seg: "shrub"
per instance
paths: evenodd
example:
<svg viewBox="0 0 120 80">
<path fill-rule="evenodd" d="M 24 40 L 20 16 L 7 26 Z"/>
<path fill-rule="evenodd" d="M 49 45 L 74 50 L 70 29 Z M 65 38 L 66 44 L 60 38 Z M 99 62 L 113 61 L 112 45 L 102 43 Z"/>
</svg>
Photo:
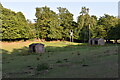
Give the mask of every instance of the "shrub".
<svg viewBox="0 0 120 80">
<path fill-rule="evenodd" d="M 37 67 L 37 71 L 45 70 L 49 69 L 49 65 L 46 63 L 40 63 L 42 64 L 38 64 Z"/>
<path fill-rule="evenodd" d="M 63 62 L 59 60 L 57 61 L 55 62 L 57 63 L 61 63 Z"/>
</svg>

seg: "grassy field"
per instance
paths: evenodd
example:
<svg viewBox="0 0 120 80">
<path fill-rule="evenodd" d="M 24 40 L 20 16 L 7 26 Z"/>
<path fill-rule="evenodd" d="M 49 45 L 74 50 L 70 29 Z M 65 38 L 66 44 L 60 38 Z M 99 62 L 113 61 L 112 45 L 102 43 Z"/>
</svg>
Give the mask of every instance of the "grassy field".
<svg viewBox="0 0 120 80">
<path fill-rule="evenodd" d="M 118 48 L 120 45 L 114 45 L 116 44 L 101 46 L 87 46 L 87 44 L 81 43 L 73 43 L 65 41 L 47 42 L 40 42 L 44 44 L 45 44 L 45 53 L 41 54 L 31 53 L 28 51 L 28 48 L 29 44 L 34 43 L 38 43 L 38 41 L 33 41 L 29 42 L 23 42 L 5 43 L 1 42 L 2 46 L 1 48 L 2 52 L 2 67 L 3 75 L 1 75 L 5 78 L 117 78 L 118 76 Z M 46 67 L 47 65 L 47 68 L 42 70 L 37 70 L 40 69 L 42 67 Z M 38 65 L 43 65 L 41 66 Z"/>
</svg>

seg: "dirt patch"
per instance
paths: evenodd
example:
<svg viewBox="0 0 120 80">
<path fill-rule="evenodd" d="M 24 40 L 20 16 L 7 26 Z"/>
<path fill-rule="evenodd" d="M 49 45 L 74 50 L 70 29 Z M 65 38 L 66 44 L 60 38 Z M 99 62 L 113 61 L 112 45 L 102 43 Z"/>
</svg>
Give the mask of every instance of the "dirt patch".
<svg viewBox="0 0 120 80">
<path fill-rule="evenodd" d="M 28 44 L 34 42 L 40 42 L 38 43 L 43 42 L 48 42 L 52 43 L 61 42 L 60 40 L 50 41 L 46 41 L 43 39 L 35 39 L 33 40 L 29 41 L 31 40 L 24 41 L 20 41 L 8 42 L 4 42 L 0 41 L 1 46 L 3 44 L 7 45 L 16 44 L 22 44 L 20 43 Z M 66 40 L 65 42 L 67 42 Z"/>
<path fill-rule="evenodd" d="M 33 42 L 43 42 L 44 40 L 35 39 L 31 41 L 29 40 L 25 41 L 21 41 L 9 42 L 2 42 L 1 40 L 0 44 L 11 44 L 9 45 L 14 44 L 19 44 L 24 43 L 25 44 Z"/>
</svg>

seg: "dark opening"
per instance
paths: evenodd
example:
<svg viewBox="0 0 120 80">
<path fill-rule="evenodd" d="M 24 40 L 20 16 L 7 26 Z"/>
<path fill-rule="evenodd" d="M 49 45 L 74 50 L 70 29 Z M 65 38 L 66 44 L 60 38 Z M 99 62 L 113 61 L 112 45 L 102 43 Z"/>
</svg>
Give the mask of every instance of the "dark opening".
<svg viewBox="0 0 120 80">
<path fill-rule="evenodd" d="M 35 52 L 35 46 L 33 46 L 33 52 Z"/>
<path fill-rule="evenodd" d="M 95 44 L 98 44 L 98 41 L 95 41 Z"/>
<path fill-rule="evenodd" d="M 90 40 L 90 44 L 92 45 L 92 40 Z"/>
</svg>

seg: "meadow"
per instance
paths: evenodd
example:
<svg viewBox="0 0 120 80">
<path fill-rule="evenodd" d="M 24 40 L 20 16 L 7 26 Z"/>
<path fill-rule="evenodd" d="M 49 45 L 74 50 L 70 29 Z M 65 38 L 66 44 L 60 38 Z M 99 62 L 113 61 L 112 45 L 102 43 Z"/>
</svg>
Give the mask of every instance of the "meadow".
<svg viewBox="0 0 120 80">
<path fill-rule="evenodd" d="M 64 41 L 55 41 L 49 42 L 31 41 L 28 41 L 24 42 L 14 42 L 10 43 L 6 42 L 1 42 L 2 58 L 2 77 L 5 78 L 118 78 L 118 56 L 119 44 L 106 44 L 103 46 L 91 46 L 86 43 L 79 43 Z M 32 43 L 40 43 L 38 42 L 45 44 L 45 53 L 42 54 L 34 53 L 29 52 L 29 45 Z"/>
</svg>

